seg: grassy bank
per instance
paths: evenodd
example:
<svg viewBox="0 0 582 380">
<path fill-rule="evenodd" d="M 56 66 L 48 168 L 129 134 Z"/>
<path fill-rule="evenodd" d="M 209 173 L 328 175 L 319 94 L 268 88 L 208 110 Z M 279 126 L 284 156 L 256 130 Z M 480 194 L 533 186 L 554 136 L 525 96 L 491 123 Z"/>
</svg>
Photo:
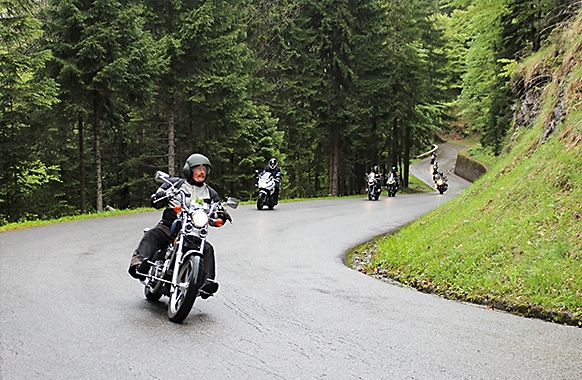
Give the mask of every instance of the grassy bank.
<svg viewBox="0 0 582 380">
<path fill-rule="evenodd" d="M 473 302 L 518 314 L 582 327 L 582 170 L 582 99 L 580 95 L 582 88 L 582 43 L 579 37 L 582 27 L 582 15 L 568 28 L 559 29 L 562 34 L 554 35 L 552 43 L 516 67 L 515 78 L 531 96 L 536 96 L 534 102 L 518 107 L 522 120 L 535 120 L 534 125 L 518 125 L 509 133 L 506 148 L 498 161 L 492 164 L 490 170 L 461 195 L 392 235 L 379 238 L 352 251 L 351 257 L 359 270 L 379 278 L 395 280 L 423 291 L 435 293 L 449 298 Z M 546 77 L 545 87 L 540 87 L 539 77 Z M 475 150 L 474 154 L 477 158 L 482 152 Z"/>
<path fill-rule="evenodd" d="M 582 155 L 578 144 L 582 131 L 576 115 L 572 115 L 571 122 L 579 127 L 566 127 L 559 138 L 553 138 L 542 144 L 539 143 L 540 130 L 535 128 L 521 138 L 521 144 L 513 148 L 512 153 L 499 161 L 490 171 L 463 194 L 398 232 L 357 248 L 351 254 L 355 262 L 366 262 L 358 268 L 369 275 L 395 280 L 423 291 L 439 294 L 448 298 L 478 303 L 522 315 L 582 326 L 582 205 L 582 175 L 580 169 Z"/>
</svg>

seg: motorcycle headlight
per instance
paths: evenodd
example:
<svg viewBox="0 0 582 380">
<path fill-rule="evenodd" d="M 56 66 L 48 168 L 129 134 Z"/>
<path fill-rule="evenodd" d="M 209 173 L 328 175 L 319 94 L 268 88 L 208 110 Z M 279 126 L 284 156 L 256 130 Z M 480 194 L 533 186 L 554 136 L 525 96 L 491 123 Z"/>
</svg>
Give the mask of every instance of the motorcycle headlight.
<svg viewBox="0 0 582 380">
<path fill-rule="evenodd" d="M 443 184 L 443 180 L 442 179 L 438 179 L 437 181 L 437 185 L 439 185 L 439 186 Z"/>
<path fill-rule="evenodd" d="M 208 222 L 208 215 L 203 211 L 198 211 L 193 214 L 192 219 L 195 226 L 195 227 L 200 228 L 205 226 Z"/>
</svg>

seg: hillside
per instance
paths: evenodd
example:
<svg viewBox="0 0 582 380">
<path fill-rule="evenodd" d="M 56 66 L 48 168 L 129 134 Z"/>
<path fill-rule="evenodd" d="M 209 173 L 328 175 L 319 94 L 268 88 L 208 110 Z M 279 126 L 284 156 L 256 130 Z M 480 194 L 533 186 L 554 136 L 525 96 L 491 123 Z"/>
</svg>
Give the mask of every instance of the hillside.
<svg viewBox="0 0 582 380">
<path fill-rule="evenodd" d="M 371 275 L 393 279 L 423 291 L 436 293 L 449 298 L 470 301 L 522 315 L 582 326 L 582 95 L 582 15 L 552 36 L 552 43 L 517 67 L 513 77 L 514 89 L 524 100 L 516 109 L 512 132 L 499 162 L 463 194 L 395 234 L 354 250 L 355 257 L 373 254 L 370 262 L 361 270 Z"/>
</svg>

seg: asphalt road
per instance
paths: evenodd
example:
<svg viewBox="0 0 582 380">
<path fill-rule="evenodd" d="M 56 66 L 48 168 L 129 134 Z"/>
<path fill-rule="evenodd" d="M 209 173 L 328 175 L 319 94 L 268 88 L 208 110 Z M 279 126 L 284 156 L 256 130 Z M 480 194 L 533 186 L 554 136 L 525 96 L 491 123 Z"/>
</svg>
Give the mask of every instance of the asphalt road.
<svg viewBox="0 0 582 380">
<path fill-rule="evenodd" d="M 258 211 L 254 205 L 241 206 L 231 212 L 235 223 L 210 231 L 209 238 L 217 251 L 217 279 L 221 286 L 216 296 L 206 301 L 198 299 L 185 323 L 175 324 L 167 321 L 165 297 L 159 302 L 145 301 L 141 284 L 126 274 L 130 256 L 140 238 L 142 228 L 155 224 L 161 213 L 155 212 L 64 223 L 0 234 L 0 379 L 25 379 L 579 379 L 582 375 L 582 329 L 524 318 L 448 300 L 370 278 L 343 265 L 344 253 L 354 246 L 415 219 L 463 191 L 454 175 L 449 173 L 450 190 L 443 195 L 433 194 L 382 196 L 378 202 L 364 198 L 284 203 L 271 210 Z M 445 169 L 445 150 L 442 146 L 438 160 Z"/>
</svg>

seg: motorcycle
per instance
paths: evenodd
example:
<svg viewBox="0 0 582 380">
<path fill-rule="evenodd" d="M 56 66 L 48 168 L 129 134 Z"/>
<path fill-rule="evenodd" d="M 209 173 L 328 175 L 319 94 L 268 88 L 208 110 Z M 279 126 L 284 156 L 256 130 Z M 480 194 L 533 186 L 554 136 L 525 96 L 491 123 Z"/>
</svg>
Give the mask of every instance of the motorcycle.
<svg viewBox="0 0 582 380">
<path fill-rule="evenodd" d="M 374 172 L 372 172 L 367 175 L 366 185 L 367 183 L 366 191 L 368 195 L 368 200 L 374 200 L 372 199 L 378 200 L 380 196 L 381 192 L 381 187 L 380 178 L 377 178 Z"/>
<path fill-rule="evenodd" d="M 147 300 L 157 301 L 164 295 L 169 296 L 167 314 L 170 321 L 178 323 L 183 321 L 189 314 L 197 297 L 206 295 L 200 290 L 204 282 L 203 267 L 203 254 L 208 232 L 209 226 L 220 227 L 224 224 L 224 220 L 233 221 L 224 206 L 228 206 L 234 209 L 238 208 L 238 200 L 230 197 L 225 203 L 215 202 L 209 204 L 203 201 L 190 200 L 190 195 L 180 188 L 184 179 L 172 184 L 169 174 L 159 171 L 155 175 L 156 182 L 165 183 L 171 186 L 166 191 L 167 197 L 180 196 L 180 205 L 174 207 L 177 217 L 171 227 L 171 242 L 166 248 L 156 251 L 149 262 L 150 268 L 147 274 L 143 273 L 144 294 Z M 216 218 L 217 214 L 222 214 L 221 218 Z"/>
<path fill-rule="evenodd" d="M 439 167 L 438 163 L 436 160 L 435 162 L 431 164 L 431 174 L 434 182 L 436 182 L 437 175 L 440 173 L 438 171 Z"/>
<path fill-rule="evenodd" d="M 388 196 L 391 197 L 395 197 L 396 194 L 398 190 L 398 182 L 393 173 L 391 173 L 387 181 L 387 185 L 386 187 L 388 192 Z"/>
<path fill-rule="evenodd" d="M 442 172 L 438 172 L 440 173 L 435 174 L 434 178 L 435 186 L 437 190 L 440 194 L 443 194 L 448 188 L 447 178 Z"/>
<path fill-rule="evenodd" d="M 266 171 L 260 172 L 256 170 L 258 180 L 257 185 L 259 191 L 257 201 L 257 209 L 260 210 L 266 205 L 271 211 L 278 202 L 276 191 L 276 180 L 270 172 Z"/>
</svg>

